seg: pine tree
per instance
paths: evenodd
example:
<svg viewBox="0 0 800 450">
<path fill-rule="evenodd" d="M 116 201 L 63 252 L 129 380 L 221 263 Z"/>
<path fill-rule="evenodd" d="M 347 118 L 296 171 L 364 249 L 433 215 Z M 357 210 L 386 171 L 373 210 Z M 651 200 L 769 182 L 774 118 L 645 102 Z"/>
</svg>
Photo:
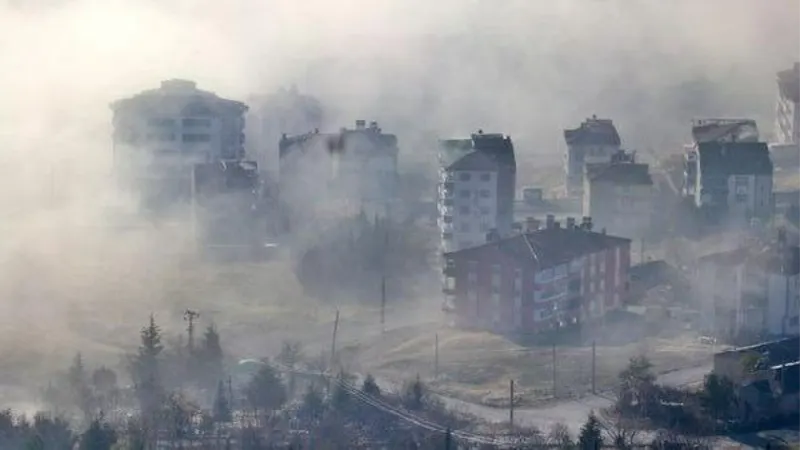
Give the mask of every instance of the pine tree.
<svg viewBox="0 0 800 450">
<path fill-rule="evenodd" d="M 94 420 L 80 438 L 80 450 L 110 450 L 117 440 L 117 435 L 115 430 L 109 425 L 98 420 Z"/>
<path fill-rule="evenodd" d="M 232 413 L 229 400 L 226 396 L 224 384 L 220 379 L 217 386 L 217 391 L 213 407 L 213 417 L 216 422 L 230 422 L 232 419 Z"/>
<path fill-rule="evenodd" d="M 582 427 L 578 439 L 578 445 L 580 450 L 596 450 L 602 448 L 602 432 L 599 421 L 594 412 L 595 411 L 591 411 L 586 422 Z"/>
<path fill-rule="evenodd" d="M 214 387 L 216 383 L 222 380 L 224 376 L 224 369 L 223 362 L 224 356 L 220 341 L 220 337 L 214 325 L 209 325 L 204 333 L 200 348 L 197 356 L 199 360 L 200 376 L 201 387 L 210 390 Z"/>
<path fill-rule="evenodd" d="M 140 335 L 141 343 L 137 353 L 131 364 L 131 376 L 134 382 L 136 394 L 139 400 L 142 413 L 146 416 L 151 416 L 158 408 L 163 397 L 163 390 L 159 370 L 159 358 L 163 348 L 160 329 L 156 324 L 152 314 L 148 325 L 142 329 Z"/>
<path fill-rule="evenodd" d="M 93 397 L 88 378 L 82 358 L 82 354 L 78 353 L 74 357 L 73 362 L 68 371 L 68 381 L 71 399 L 74 405 L 83 413 L 84 417 L 88 419 L 93 413 Z"/>
</svg>

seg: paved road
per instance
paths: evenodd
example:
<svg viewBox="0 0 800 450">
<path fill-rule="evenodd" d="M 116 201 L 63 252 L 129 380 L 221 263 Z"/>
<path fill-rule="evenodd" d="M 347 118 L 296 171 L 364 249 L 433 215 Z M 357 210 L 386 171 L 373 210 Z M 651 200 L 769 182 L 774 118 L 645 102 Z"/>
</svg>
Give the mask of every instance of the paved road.
<svg viewBox="0 0 800 450">
<path fill-rule="evenodd" d="M 610 396 L 591 395 L 580 399 L 564 401 L 541 407 L 531 408 L 518 408 L 515 412 L 515 423 L 524 426 L 534 426 L 541 430 L 546 431 L 556 423 L 565 423 L 573 433 L 577 433 L 591 410 L 597 410 L 610 406 L 613 402 Z M 509 413 L 507 409 L 495 408 L 468 402 L 452 398 L 439 396 L 447 406 L 454 410 L 466 412 L 491 422 L 499 422 L 508 421 Z M 657 382 L 666 385 L 676 387 L 690 385 L 702 382 L 704 376 L 710 372 L 711 364 L 672 371 L 659 376 Z"/>
</svg>

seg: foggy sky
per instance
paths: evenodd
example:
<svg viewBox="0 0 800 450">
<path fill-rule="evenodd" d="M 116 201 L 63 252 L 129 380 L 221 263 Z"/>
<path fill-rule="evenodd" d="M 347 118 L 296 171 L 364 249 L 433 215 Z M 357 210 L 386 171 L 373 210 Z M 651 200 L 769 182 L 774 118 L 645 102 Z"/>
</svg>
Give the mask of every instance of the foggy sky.
<svg viewBox="0 0 800 450">
<path fill-rule="evenodd" d="M 148 308 L 160 302 L 169 290 L 169 274 L 177 270 L 175 260 L 147 252 L 168 243 L 179 249 L 182 241 L 174 230 L 122 233 L 88 227 L 105 219 L 109 203 L 124 209 L 130 204 L 109 182 L 111 101 L 156 86 L 163 79 L 188 78 L 226 98 L 241 99 L 291 84 L 321 99 L 340 124 L 351 126 L 355 118 L 380 121 L 384 130 L 400 135 L 402 160 L 428 159 L 434 150 L 420 145 L 419 135 L 460 136 L 481 129 L 512 134 L 522 158 L 537 154 L 555 155 L 563 138 L 560 132 L 594 113 L 614 119 L 627 146 L 670 151 L 687 137 L 691 118 L 706 115 L 755 117 L 763 134 L 771 133 L 776 73 L 798 59 L 800 8 L 795 0 L 500 0 L 212 0 L 7 0 L 0 4 L 0 200 L 5 233 L 0 255 L 0 314 L 14 310 L 15 316 L 0 321 L 0 339 L 34 320 L 54 337 L 38 343 L 45 349 L 69 323 L 52 326 L 64 313 L 101 305 L 120 322 L 139 296 Z M 111 307 L 123 299 L 128 307 L 121 311 Z"/>
</svg>

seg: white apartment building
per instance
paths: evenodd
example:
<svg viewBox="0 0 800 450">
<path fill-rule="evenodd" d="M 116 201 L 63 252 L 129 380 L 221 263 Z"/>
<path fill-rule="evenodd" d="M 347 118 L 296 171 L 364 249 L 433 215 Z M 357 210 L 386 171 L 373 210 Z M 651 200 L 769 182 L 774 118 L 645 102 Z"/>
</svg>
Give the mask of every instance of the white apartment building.
<svg viewBox="0 0 800 450">
<path fill-rule="evenodd" d="M 604 229 L 610 234 L 631 239 L 642 239 L 649 229 L 653 211 L 654 188 L 647 164 L 638 164 L 632 161 L 622 161 L 588 167 L 584 179 L 582 216 L 591 217 L 596 230 Z"/>
<path fill-rule="evenodd" d="M 723 337 L 734 337 L 740 334 L 778 336 L 799 334 L 798 317 L 800 313 L 800 281 L 799 273 L 800 254 L 796 245 L 787 245 L 780 242 L 771 245 L 752 244 L 730 251 L 712 254 L 700 258 L 695 274 L 694 286 L 700 305 L 702 323 L 707 332 Z"/>
<path fill-rule="evenodd" d="M 582 195 L 585 165 L 609 163 L 614 155 L 620 151 L 621 139 L 611 119 L 599 119 L 594 114 L 591 118 L 587 118 L 577 129 L 564 129 L 564 135 L 567 147 L 564 157 L 565 187 L 568 195 L 572 197 L 578 197 Z"/>
<path fill-rule="evenodd" d="M 368 127 L 364 120 L 357 120 L 354 130 L 343 128 L 337 133 L 320 133 L 316 131 L 295 136 L 283 136 L 279 144 L 279 180 L 281 201 L 289 210 L 287 214 L 291 222 L 315 220 L 321 217 L 349 216 L 363 211 L 370 218 L 392 215 L 397 202 L 398 164 L 399 151 L 396 135 L 384 133 L 374 120 Z"/>
<path fill-rule="evenodd" d="M 438 224 L 441 235 L 441 251 L 449 252 L 483 244 L 491 231 L 502 237 L 510 234 L 512 226 L 516 168 L 513 145 L 510 138 L 501 134 L 485 134 L 481 130 L 469 139 L 444 140 L 440 144 L 439 160 L 440 164 L 437 198 Z"/>
<path fill-rule="evenodd" d="M 438 204 L 439 210 L 438 224 L 441 232 L 443 252 L 451 252 L 485 243 L 488 232 L 497 229 L 498 197 L 498 171 L 497 164 L 481 152 L 473 152 L 464 156 L 448 167 L 440 169 Z"/>
<path fill-rule="evenodd" d="M 244 115 L 248 108 L 244 103 L 221 98 L 211 92 L 199 90 L 193 81 L 173 79 L 162 82 L 159 88 L 142 92 L 132 97 L 112 102 L 114 132 L 113 137 L 115 165 L 153 172 L 191 167 L 195 164 L 223 160 L 241 160 L 244 156 Z"/>
<path fill-rule="evenodd" d="M 791 69 L 782 71 L 777 73 L 778 97 L 776 105 L 776 112 L 775 135 L 777 144 L 791 144 L 798 145 L 800 142 L 800 63 L 796 62 Z"/>
</svg>

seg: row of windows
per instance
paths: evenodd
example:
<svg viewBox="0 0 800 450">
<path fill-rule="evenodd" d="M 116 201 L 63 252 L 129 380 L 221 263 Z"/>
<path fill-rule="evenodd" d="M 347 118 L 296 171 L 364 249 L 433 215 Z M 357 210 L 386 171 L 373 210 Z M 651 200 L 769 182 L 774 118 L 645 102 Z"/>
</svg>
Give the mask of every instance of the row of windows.
<svg viewBox="0 0 800 450">
<path fill-rule="evenodd" d="M 491 194 L 490 190 L 486 189 L 482 189 L 476 192 L 475 197 L 484 198 L 490 198 Z M 464 199 L 473 197 L 472 191 L 464 189 L 459 191 L 459 197 Z"/>
<path fill-rule="evenodd" d="M 177 124 L 176 120 L 171 118 L 152 118 L 147 121 L 148 126 L 160 128 L 172 128 Z M 190 127 L 211 127 L 211 119 L 205 118 L 184 118 L 181 122 L 183 126 Z"/>
<path fill-rule="evenodd" d="M 468 172 L 460 172 L 459 175 L 459 181 L 469 181 L 471 180 L 472 174 Z M 491 181 L 491 173 L 487 172 L 481 172 L 479 176 L 480 180 L 486 182 Z"/>
<path fill-rule="evenodd" d="M 188 143 L 211 142 L 211 135 L 207 134 L 182 134 L 182 141 Z M 175 141 L 176 137 L 175 133 L 170 133 L 151 133 L 147 135 L 147 141 L 167 142 Z"/>
</svg>

